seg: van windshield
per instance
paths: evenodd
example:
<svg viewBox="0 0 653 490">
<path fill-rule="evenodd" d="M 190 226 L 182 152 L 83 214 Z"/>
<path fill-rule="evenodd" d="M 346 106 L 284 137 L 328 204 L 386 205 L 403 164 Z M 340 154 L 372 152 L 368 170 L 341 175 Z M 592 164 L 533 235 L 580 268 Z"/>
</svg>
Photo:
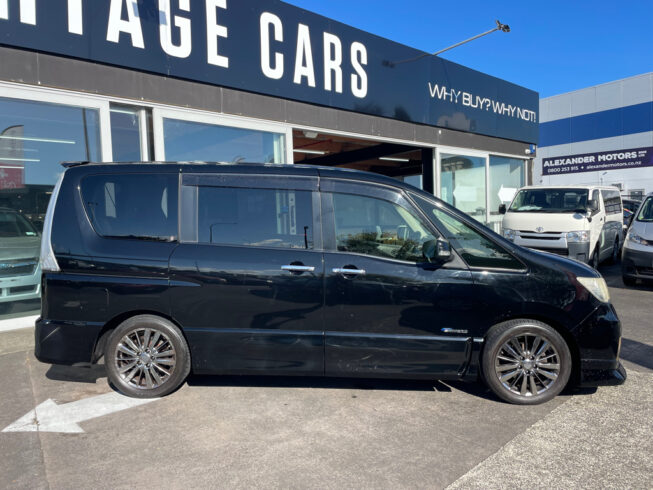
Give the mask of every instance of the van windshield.
<svg viewBox="0 0 653 490">
<path fill-rule="evenodd" d="M 586 212 L 588 201 L 588 189 L 568 189 L 542 188 L 540 189 L 524 189 L 519 191 L 514 200 L 509 210 L 511 212 L 563 213 Z"/>
<path fill-rule="evenodd" d="M 644 222 L 653 222 L 653 197 L 648 197 L 644 203 L 642 204 L 639 212 L 637 217 L 637 221 Z"/>
</svg>

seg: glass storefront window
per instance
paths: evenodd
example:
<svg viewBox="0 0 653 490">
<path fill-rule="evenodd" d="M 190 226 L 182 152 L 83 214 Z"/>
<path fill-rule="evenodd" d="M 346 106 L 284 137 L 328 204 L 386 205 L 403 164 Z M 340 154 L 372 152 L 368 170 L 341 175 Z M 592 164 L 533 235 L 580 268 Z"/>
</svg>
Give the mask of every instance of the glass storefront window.
<svg viewBox="0 0 653 490">
<path fill-rule="evenodd" d="M 440 157 L 441 171 L 441 199 L 473 217 L 482 223 L 486 222 L 486 157 L 442 153 Z"/>
<path fill-rule="evenodd" d="M 503 215 L 499 214 L 499 205 L 504 204 L 509 205 L 518 189 L 525 185 L 525 165 L 523 159 L 504 157 L 491 155 L 489 163 L 489 182 L 490 216 L 489 225 L 495 232 L 500 232 Z"/>
<path fill-rule="evenodd" d="M 55 183 L 62 170 L 61 161 L 101 160 L 99 120 L 99 110 L 0 97 L 0 319 L 37 312 L 40 307 L 40 270 L 38 264 L 40 249 L 40 235 L 47 206 Z"/>
<path fill-rule="evenodd" d="M 136 162 L 142 160 L 142 156 L 140 126 L 140 110 L 126 107 L 112 107 L 110 112 L 113 162 Z"/>
<path fill-rule="evenodd" d="M 277 163 L 285 163 L 285 135 L 276 133 L 217 125 L 175 119 L 163 118 L 165 153 L 166 160 L 173 161 L 205 161 Z"/>
</svg>

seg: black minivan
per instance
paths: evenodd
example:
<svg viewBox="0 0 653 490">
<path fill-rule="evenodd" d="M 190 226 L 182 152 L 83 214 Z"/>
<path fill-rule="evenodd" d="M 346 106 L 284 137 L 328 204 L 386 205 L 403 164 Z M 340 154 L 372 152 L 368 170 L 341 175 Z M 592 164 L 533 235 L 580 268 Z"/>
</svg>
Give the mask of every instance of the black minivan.
<svg viewBox="0 0 653 490">
<path fill-rule="evenodd" d="M 120 392 L 133 397 L 161 397 L 180 387 L 189 373 L 347 376 L 455 380 L 483 379 L 496 395 L 510 403 L 537 404 L 555 397 L 569 382 L 589 386 L 623 383 L 627 374 L 619 361 L 621 327 L 602 276 L 582 263 L 516 246 L 432 195 L 390 178 L 363 172 L 297 165 L 162 163 L 104 164 L 69 164 L 55 188 L 45 221 L 42 245 L 42 317 L 37 321 L 35 354 L 42 362 L 85 366 L 104 357 L 109 380 Z"/>
</svg>

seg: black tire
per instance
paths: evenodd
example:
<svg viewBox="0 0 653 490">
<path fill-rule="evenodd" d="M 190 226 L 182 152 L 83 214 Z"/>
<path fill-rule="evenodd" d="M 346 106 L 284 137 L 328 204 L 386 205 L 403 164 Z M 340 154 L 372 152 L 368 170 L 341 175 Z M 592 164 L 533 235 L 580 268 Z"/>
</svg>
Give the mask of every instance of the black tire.
<svg viewBox="0 0 653 490">
<path fill-rule="evenodd" d="M 613 247 L 612 253 L 610 259 L 610 264 L 617 264 L 619 260 L 620 251 L 620 247 L 619 238 L 616 238 Z"/>
<path fill-rule="evenodd" d="M 488 386 L 499 398 L 512 404 L 527 405 L 534 405 L 546 402 L 558 395 L 568 383 L 572 370 L 572 358 L 568 345 L 561 335 L 550 326 L 538 321 L 526 319 L 506 321 L 492 327 L 486 336 L 482 356 L 482 366 L 483 378 Z M 521 356 L 523 360 L 518 360 L 513 364 L 505 361 L 505 344 L 516 338 L 526 356 Z M 540 360 L 534 360 L 536 352 L 543 347 Z M 518 373 L 512 377 L 502 380 L 500 376 L 505 378 L 514 372 Z M 526 394 L 523 394 L 523 383 L 526 383 Z M 536 338 L 540 339 L 541 343 L 534 346 Z M 557 372 L 548 366 L 558 366 Z M 515 387 L 506 386 L 515 382 Z M 555 373 L 555 380 L 549 377 Z M 535 346 L 534 353 L 529 352 Z M 528 344 L 530 338 L 532 343 Z"/>
<path fill-rule="evenodd" d="M 599 247 L 600 248 L 599 244 L 595 245 L 595 250 L 591 258 L 589 265 L 597 271 L 600 263 Z"/>
<path fill-rule="evenodd" d="M 622 279 L 625 286 L 631 287 L 635 287 L 636 285 L 636 279 L 626 275 L 622 275 Z"/>
<path fill-rule="evenodd" d="M 139 315 L 128 319 L 119 325 L 108 337 L 105 348 L 105 366 L 110 383 L 119 391 L 128 396 L 138 398 L 154 398 L 164 396 L 176 390 L 186 379 L 190 371 L 190 353 L 187 343 L 180 330 L 168 320 L 154 315 Z M 140 349 L 135 356 L 129 353 L 137 350 L 133 347 Z M 122 375 L 120 371 L 133 366 Z"/>
</svg>

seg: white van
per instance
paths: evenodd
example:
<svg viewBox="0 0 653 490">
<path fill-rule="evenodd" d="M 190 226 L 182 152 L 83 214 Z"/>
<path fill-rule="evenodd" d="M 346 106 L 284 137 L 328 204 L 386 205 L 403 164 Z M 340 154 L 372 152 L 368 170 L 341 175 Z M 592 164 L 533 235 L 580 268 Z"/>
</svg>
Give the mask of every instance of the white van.
<svg viewBox="0 0 653 490">
<path fill-rule="evenodd" d="M 517 192 L 509 208 L 502 205 L 498 212 L 505 214 L 502 224 L 502 232 L 504 237 L 522 246 L 566 256 L 589 264 L 596 268 L 605 259 L 617 260 L 623 240 L 623 227 L 622 202 L 619 189 L 615 187 L 589 186 L 570 186 L 524 187 Z"/>
</svg>

